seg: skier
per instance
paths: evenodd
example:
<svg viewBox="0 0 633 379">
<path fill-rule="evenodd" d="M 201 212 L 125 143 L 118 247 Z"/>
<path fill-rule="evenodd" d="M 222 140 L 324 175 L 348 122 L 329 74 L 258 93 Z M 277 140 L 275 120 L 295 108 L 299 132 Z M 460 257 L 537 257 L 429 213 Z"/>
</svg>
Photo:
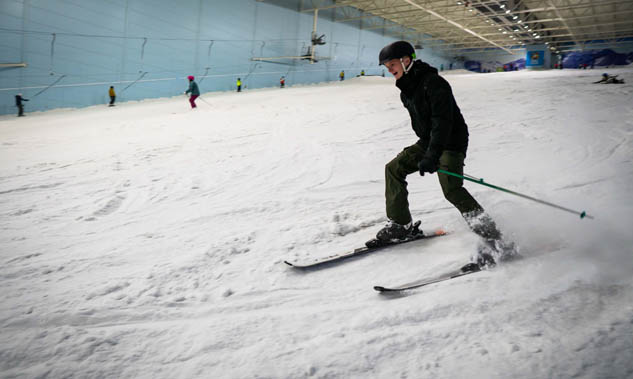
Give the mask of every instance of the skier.
<svg viewBox="0 0 633 379">
<path fill-rule="evenodd" d="M 365 69 L 361 70 L 360 75 L 361 76 L 365 76 L 365 71 L 363 70 Z"/>
<path fill-rule="evenodd" d="M 110 86 L 109 90 L 109 94 L 110 100 L 109 106 L 114 106 L 115 101 L 116 97 L 116 94 L 113 86 Z"/>
<path fill-rule="evenodd" d="M 16 105 L 18 108 L 18 117 L 20 117 L 24 116 L 24 106 L 22 103 L 22 101 L 30 101 L 27 99 L 23 98 L 21 93 L 19 93 L 19 94 L 15 96 L 16 104 Z"/>
<path fill-rule="evenodd" d="M 604 84 L 623 84 L 625 80 L 621 79 L 617 79 L 617 75 L 611 76 L 606 73 L 602 73 L 602 79 L 596 82 L 593 83 L 596 84 L 600 83 Z"/>
<path fill-rule="evenodd" d="M 467 126 L 454 98 L 449 83 L 438 74 L 438 70 L 419 60 L 415 60 L 415 50 L 407 41 L 398 41 L 384 47 L 379 53 L 379 64 L 384 65 L 396 79 L 396 85 L 401 91 L 401 99 L 410 114 L 413 129 L 419 139 L 416 143 L 406 148 L 385 166 L 387 225 L 378 232 L 376 238 L 380 241 L 404 240 L 411 233 L 419 233 L 412 221 L 409 209 L 406 176 L 417 171 L 423 176 L 427 173 L 431 174 L 441 169 L 462 175 L 468 142 L 468 133 Z M 473 232 L 482 237 L 484 244 L 480 246 L 476 262 L 481 266 L 495 264 L 494 254 L 498 257 L 514 254 L 514 247 L 511 243 L 507 244 L 502 240 L 502 235 L 491 218 L 463 186 L 463 179 L 439 173 L 438 177 L 445 198 L 458 209 Z"/>
<path fill-rule="evenodd" d="M 284 88 L 285 86 L 285 78 L 283 75 L 280 79 L 280 88 Z"/>
<path fill-rule="evenodd" d="M 241 84 L 242 86 L 241 78 L 238 77 L 236 84 L 237 84 L 237 92 L 241 92 Z"/>
<path fill-rule="evenodd" d="M 189 75 L 191 76 L 188 76 L 189 83 L 189 87 L 185 93 L 186 94 L 191 94 L 189 100 L 192 109 L 197 107 L 195 102 L 196 98 L 198 98 L 200 94 L 199 89 L 197 84 L 194 80 L 194 76 Z"/>
<path fill-rule="evenodd" d="M 341 71 L 339 75 L 340 81 L 343 81 L 345 77 L 345 75 L 344 71 Z"/>
</svg>

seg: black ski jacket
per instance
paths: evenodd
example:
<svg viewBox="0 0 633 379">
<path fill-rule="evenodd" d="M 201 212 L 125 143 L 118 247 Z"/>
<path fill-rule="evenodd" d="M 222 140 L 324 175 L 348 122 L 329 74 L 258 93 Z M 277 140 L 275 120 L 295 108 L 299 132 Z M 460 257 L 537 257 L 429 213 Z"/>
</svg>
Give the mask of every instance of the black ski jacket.
<svg viewBox="0 0 633 379">
<path fill-rule="evenodd" d="M 22 105 L 22 101 L 29 101 L 29 100 L 24 98 L 19 95 L 15 95 L 16 105 L 16 106 L 20 106 Z"/>
<path fill-rule="evenodd" d="M 419 60 L 415 60 L 409 72 L 396 81 L 396 85 L 401 91 L 401 100 L 409 112 L 412 123 L 412 127 L 419 139 L 417 143 L 425 150 L 425 159 L 430 159 L 433 163 L 437 163 L 443 151 L 447 150 L 461 152 L 465 155 L 468 144 L 468 133 L 467 126 L 454 98 L 449 83 L 439 75 L 438 70 Z"/>
</svg>

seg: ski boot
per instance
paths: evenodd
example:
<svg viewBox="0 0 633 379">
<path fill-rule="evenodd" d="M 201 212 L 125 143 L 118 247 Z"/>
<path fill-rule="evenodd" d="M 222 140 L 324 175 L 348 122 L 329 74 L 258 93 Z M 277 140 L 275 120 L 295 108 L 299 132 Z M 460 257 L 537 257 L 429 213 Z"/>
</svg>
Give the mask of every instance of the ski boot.
<svg viewBox="0 0 633 379">
<path fill-rule="evenodd" d="M 494 267 L 499 262 L 507 262 L 521 257 L 514 243 L 501 238 L 499 239 L 485 239 L 479 244 L 477 255 L 475 258 L 475 263 L 479 265 L 482 269 Z"/>
<path fill-rule="evenodd" d="M 420 238 L 424 237 L 423 231 L 418 229 L 422 221 L 417 221 L 413 224 L 403 225 L 390 221 L 377 233 L 376 238 L 367 241 L 365 245 L 369 248 L 371 248 L 404 242 Z"/>
</svg>

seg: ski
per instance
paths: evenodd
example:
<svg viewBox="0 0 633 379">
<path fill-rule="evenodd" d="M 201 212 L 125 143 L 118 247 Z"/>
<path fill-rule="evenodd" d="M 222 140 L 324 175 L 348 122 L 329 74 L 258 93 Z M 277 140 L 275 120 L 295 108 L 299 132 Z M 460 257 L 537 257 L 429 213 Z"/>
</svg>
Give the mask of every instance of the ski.
<svg viewBox="0 0 633 379">
<path fill-rule="evenodd" d="M 429 234 L 417 233 L 404 240 L 385 243 L 374 239 L 368 241 L 367 246 L 360 247 L 345 253 L 328 256 L 305 262 L 294 262 L 286 260 L 283 262 L 290 266 L 299 269 L 307 269 L 320 267 L 347 259 L 364 255 L 390 247 L 423 239 L 427 239 L 442 236 L 448 234 L 444 231 L 439 229 Z M 415 223 L 419 226 L 419 221 Z"/>
<path fill-rule="evenodd" d="M 391 287 L 378 286 L 374 286 L 375 290 L 381 293 L 391 293 L 409 290 L 419 288 L 428 285 L 444 281 L 479 272 L 483 269 L 480 266 L 474 263 L 469 263 L 461 268 L 432 278 L 426 278 L 400 285 Z"/>
</svg>

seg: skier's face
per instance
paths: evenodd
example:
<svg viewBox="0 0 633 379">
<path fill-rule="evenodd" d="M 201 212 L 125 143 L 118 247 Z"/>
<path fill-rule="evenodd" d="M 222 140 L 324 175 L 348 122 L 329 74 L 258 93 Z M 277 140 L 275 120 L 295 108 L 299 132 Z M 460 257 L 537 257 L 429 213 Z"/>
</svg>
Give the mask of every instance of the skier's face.
<svg viewBox="0 0 633 379">
<path fill-rule="evenodd" d="M 402 58 L 402 61 L 396 58 L 389 61 L 384 64 L 392 75 L 396 78 L 396 80 L 400 79 L 404 73 L 404 69 L 403 64 L 407 66 L 410 64 L 411 59 L 407 56 Z"/>
</svg>

